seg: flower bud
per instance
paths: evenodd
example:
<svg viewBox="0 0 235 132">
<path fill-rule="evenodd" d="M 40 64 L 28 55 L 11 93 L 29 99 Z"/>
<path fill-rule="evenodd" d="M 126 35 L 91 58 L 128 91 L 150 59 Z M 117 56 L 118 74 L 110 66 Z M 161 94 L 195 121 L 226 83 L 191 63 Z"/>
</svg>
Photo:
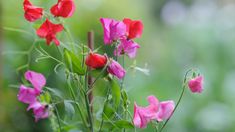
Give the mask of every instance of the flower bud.
<svg viewBox="0 0 235 132">
<path fill-rule="evenodd" d="M 203 76 L 198 76 L 194 78 L 192 78 L 192 79 L 188 81 L 188 86 L 193 93 L 201 93 L 203 89 Z"/>
<path fill-rule="evenodd" d="M 113 60 L 111 60 L 111 62 L 108 67 L 108 69 L 107 69 L 109 73 L 115 76 L 120 79 L 122 79 L 125 75 L 126 72 L 124 68 L 117 62 Z"/>
</svg>

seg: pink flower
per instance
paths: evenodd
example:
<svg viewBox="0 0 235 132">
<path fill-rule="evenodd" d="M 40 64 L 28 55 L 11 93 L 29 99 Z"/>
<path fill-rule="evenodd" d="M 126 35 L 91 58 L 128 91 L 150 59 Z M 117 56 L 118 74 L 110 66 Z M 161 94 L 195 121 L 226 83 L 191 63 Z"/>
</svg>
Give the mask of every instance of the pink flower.
<svg viewBox="0 0 235 132">
<path fill-rule="evenodd" d="M 47 19 L 46 20 L 42 25 L 41 25 L 39 29 L 37 29 L 37 35 L 42 38 L 45 38 L 46 40 L 47 45 L 51 45 L 50 44 L 52 40 L 56 45 L 57 46 L 61 45 L 60 44 L 59 40 L 56 38 L 56 34 L 59 32 L 61 32 L 64 28 L 62 24 L 54 24 Z"/>
<path fill-rule="evenodd" d="M 141 128 L 145 128 L 150 121 L 155 118 L 159 108 L 159 102 L 157 98 L 153 96 L 148 96 L 148 99 L 147 97 L 149 104 L 150 105 L 146 107 L 142 107 L 138 106 L 135 102 L 134 107 L 134 115 L 133 122 L 136 127 Z"/>
<path fill-rule="evenodd" d="M 114 60 L 111 60 L 110 64 L 108 66 L 107 71 L 111 74 L 115 76 L 120 79 L 122 79 L 125 75 L 126 71 L 125 70 L 119 63 Z"/>
<path fill-rule="evenodd" d="M 17 96 L 18 96 L 18 100 L 24 103 L 29 104 L 30 104 L 36 101 L 37 97 L 37 91 L 36 93 L 35 89 L 26 87 L 27 86 L 21 85 L 20 88 L 19 92 Z"/>
<path fill-rule="evenodd" d="M 175 106 L 174 101 L 164 101 L 160 103 L 160 105 L 158 113 L 156 118 L 158 122 L 159 121 L 160 122 L 169 118 L 170 118 L 171 115 L 173 111 Z"/>
<path fill-rule="evenodd" d="M 37 20 L 42 18 L 43 14 L 43 9 L 39 7 L 37 7 L 31 4 L 32 3 L 28 0 L 24 0 L 24 3 L 23 4 L 25 13 L 24 14 L 25 19 L 29 21 L 29 22 L 33 22 Z"/>
<path fill-rule="evenodd" d="M 102 24 L 104 32 L 104 43 L 107 44 L 111 44 L 112 42 L 117 40 L 125 36 L 126 32 L 126 25 L 121 21 L 117 21 L 113 19 L 105 18 L 101 18 L 100 21 Z"/>
<path fill-rule="evenodd" d="M 203 90 L 203 76 L 198 76 L 188 81 L 188 86 L 193 93 L 201 93 Z"/>
<path fill-rule="evenodd" d="M 141 37 L 143 30 L 143 25 L 141 21 L 139 20 L 132 20 L 128 18 L 125 18 L 123 21 L 126 25 L 127 38 L 130 39 L 138 38 Z"/>
<path fill-rule="evenodd" d="M 56 17 L 65 17 L 63 18 L 71 17 L 74 13 L 76 6 L 75 8 L 75 4 L 73 0 L 58 0 L 58 3 L 53 6 L 52 6 L 50 10 L 52 14 Z"/>
<path fill-rule="evenodd" d="M 121 39 L 120 42 L 120 43 L 117 48 L 114 52 L 115 57 L 116 56 L 119 56 L 126 53 L 130 58 L 134 58 L 136 55 L 137 49 L 141 47 L 136 43 L 134 41 L 125 39 Z"/>
<path fill-rule="evenodd" d="M 40 73 L 37 73 L 33 71 L 27 71 L 25 74 L 25 79 L 29 81 L 33 86 L 35 90 L 35 93 L 36 91 L 39 95 L 41 93 L 42 89 L 45 85 L 46 84 L 46 80 L 44 76 Z"/>
<path fill-rule="evenodd" d="M 164 120 L 170 118 L 171 115 L 174 109 L 175 105 L 173 101 L 167 101 L 159 102 L 157 98 L 154 96 L 148 96 L 148 98 L 149 106 L 145 107 L 136 106 L 138 105 L 135 102 L 134 107 L 134 115 L 133 122 L 136 127 L 141 128 L 145 128 L 147 125 L 151 120 L 155 120 L 159 121 L 159 122 Z"/>
<path fill-rule="evenodd" d="M 31 103 L 27 109 L 29 111 L 31 109 L 33 109 L 34 116 L 35 118 L 35 122 L 39 121 L 37 120 L 48 118 L 49 114 L 49 110 L 47 105 L 43 104 L 39 103 L 41 102 L 36 101 L 33 103 Z"/>
</svg>

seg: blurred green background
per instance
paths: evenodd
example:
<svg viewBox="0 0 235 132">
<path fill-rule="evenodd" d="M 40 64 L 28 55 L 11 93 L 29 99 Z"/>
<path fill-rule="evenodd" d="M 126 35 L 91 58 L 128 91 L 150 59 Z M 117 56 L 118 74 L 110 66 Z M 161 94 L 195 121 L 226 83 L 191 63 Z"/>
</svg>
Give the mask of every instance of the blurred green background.
<svg viewBox="0 0 235 132">
<path fill-rule="evenodd" d="M 95 33 L 96 48 L 103 44 L 103 31 L 99 19 L 101 17 L 108 17 L 121 20 L 125 17 L 142 20 L 144 24 L 144 32 L 142 37 L 136 40 L 140 45 L 136 59 L 138 67 L 150 69 L 149 76 L 137 71 L 129 71 L 125 81 L 125 85 L 131 100 L 130 109 L 133 114 L 133 101 L 142 106 L 147 105 L 146 97 L 149 95 L 155 95 L 161 100 L 167 100 L 172 99 L 177 101 L 181 90 L 182 77 L 187 70 L 193 67 L 199 68 L 205 77 L 204 90 L 202 94 L 192 94 L 188 89 L 178 109 L 170 121 L 165 131 L 170 132 L 235 132 L 235 119 L 234 115 L 235 111 L 235 89 L 234 85 L 235 75 L 235 62 L 234 58 L 235 54 L 235 1 L 229 0 L 76 0 L 76 11 L 74 16 L 66 20 L 66 25 L 70 29 L 74 39 L 79 43 L 86 43 L 87 32 L 92 29 Z M 33 25 L 26 21 L 23 16 L 22 0 L 5 0 L 1 2 L 2 13 L 3 37 L 3 67 L 2 72 L 3 86 L 0 90 L 0 131 L 3 132 L 43 132 L 50 131 L 50 120 L 43 120 L 36 124 L 31 114 L 25 110 L 26 105 L 17 101 L 17 96 L 18 90 L 8 86 L 13 84 L 18 86 L 21 82 L 21 77 L 26 69 L 15 70 L 27 63 L 28 59 L 26 55 L 12 53 L 12 51 L 23 51 L 27 50 L 32 46 L 34 33 Z M 36 63 L 33 59 L 30 63 L 31 69 L 42 73 L 48 78 L 47 86 L 56 87 L 66 90 L 63 83 L 63 78 L 54 73 L 53 70 L 55 63 L 50 60 L 43 60 Z M 31 0 L 33 4 L 44 7 L 48 11 L 51 6 L 57 1 L 55 0 Z M 56 57 L 60 58 L 57 50 L 54 44 L 46 48 Z M 21 29 L 32 34 L 10 31 L 11 28 L 16 29 Z M 151 125 L 146 129 L 136 131 L 142 131 L 146 132 L 153 131 Z M 32 59 L 37 55 L 36 51 L 32 51 Z M 128 64 L 132 64 L 134 60 L 126 59 Z M 63 33 L 58 36 L 63 37 Z"/>
</svg>

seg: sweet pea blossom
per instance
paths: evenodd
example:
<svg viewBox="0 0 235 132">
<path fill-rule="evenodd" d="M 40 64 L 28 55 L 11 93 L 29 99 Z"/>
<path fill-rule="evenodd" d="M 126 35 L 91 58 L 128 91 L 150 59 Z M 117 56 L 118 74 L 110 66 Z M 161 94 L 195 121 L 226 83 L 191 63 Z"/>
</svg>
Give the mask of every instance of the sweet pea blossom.
<svg viewBox="0 0 235 132">
<path fill-rule="evenodd" d="M 91 53 L 93 52 L 89 53 L 90 54 L 86 57 L 85 64 L 90 67 L 95 69 L 97 68 L 101 68 L 105 66 L 107 62 L 107 57 L 105 55 L 101 55 L 96 53 Z"/>
<path fill-rule="evenodd" d="M 36 93 L 35 89 L 26 87 L 27 86 L 21 85 L 20 88 L 19 92 L 17 96 L 18 96 L 18 100 L 24 103 L 29 104 L 30 104 L 36 101 L 37 97 L 37 91 Z"/>
<path fill-rule="evenodd" d="M 44 76 L 40 73 L 39 73 L 32 71 L 27 71 L 24 76 L 25 76 L 25 79 L 29 81 L 32 85 L 35 88 L 30 88 L 23 85 L 20 86 L 20 88 L 19 92 L 17 96 L 18 96 L 18 100 L 24 103 L 29 104 L 29 108 L 28 106 L 27 110 L 33 109 L 33 112 L 35 117 L 35 121 L 36 123 L 39 119 L 43 119 L 48 117 L 49 115 L 49 110 L 46 104 L 43 104 L 39 102 L 37 98 L 40 94 L 42 90 L 42 89 L 45 85 L 46 84 L 46 80 Z"/>
<path fill-rule="evenodd" d="M 191 92 L 196 93 L 201 93 L 203 90 L 203 78 L 204 80 L 203 76 L 198 76 L 194 78 L 192 78 L 192 79 L 188 81 L 188 87 L 190 88 Z"/>
<path fill-rule="evenodd" d="M 34 72 L 35 71 L 27 71 L 25 74 L 25 79 L 29 81 L 32 84 L 33 88 L 29 88 L 23 85 L 20 86 L 20 89 L 18 95 L 18 100 L 24 103 L 25 103 L 29 104 L 34 102 L 36 101 L 36 97 L 41 94 L 42 89 L 45 85 L 46 84 L 46 80 L 44 76 L 42 74 Z"/>
<path fill-rule="evenodd" d="M 126 28 L 126 34 L 128 39 L 132 39 L 141 37 L 143 30 L 143 23 L 139 20 L 132 20 L 128 18 L 124 18 L 126 19 L 123 19 L 124 24 L 125 22 Z"/>
<path fill-rule="evenodd" d="M 124 68 L 117 62 L 114 60 L 110 60 L 110 64 L 108 66 L 107 71 L 111 74 L 115 76 L 120 79 L 121 79 L 125 76 L 126 72 Z"/>
<path fill-rule="evenodd" d="M 159 121 L 159 122 L 164 120 L 170 118 L 171 115 L 174 109 L 175 105 L 173 101 L 167 101 L 159 102 L 157 98 L 156 97 L 151 95 L 150 97 L 149 95 L 147 99 L 149 103 L 149 106 L 145 107 L 142 107 L 138 106 L 135 102 L 134 107 L 134 115 L 133 122 L 136 127 L 141 128 L 145 128 L 147 125 L 151 120 L 155 120 Z"/>
<path fill-rule="evenodd" d="M 126 26 L 122 21 L 118 21 L 113 19 L 107 18 L 101 18 L 100 21 L 102 24 L 104 32 L 104 43 L 107 44 L 111 44 L 112 42 L 117 40 L 125 36 L 126 32 Z"/>
<path fill-rule="evenodd" d="M 171 115 L 173 111 L 175 106 L 174 101 L 173 101 L 169 100 L 171 101 L 166 101 L 160 102 L 160 105 L 158 113 L 156 118 L 158 122 L 159 121 L 160 122 L 169 118 L 170 118 Z"/>
<path fill-rule="evenodd" d="M 130 58 L 134 58 L 136 55 L 138 47 L 139 48 L 141 47 L 135 42 L 131 40 L 123 39 L 122 40 L 121 38 L 120 43 L 117 47 L 118 48 L 114 51 L 114 55 L 117 56 L 119 56 L 126 53 Z"/>
<path fill-rule="evenodd" d="M 31 103 L 27 109 L 28 112 L 30 109 L 33 109 L 34 116 L 35 118 L 35 122 L 39 121 L 37 120 L 48 118 L 49 114 L 49 112 L 48 105 L 40 103 L 41 102 L 36 101 L 33 103 Z"/>
<path fill-rule="evenodd" d="M 40 27 L 37 31 L 37 35 L 42 38 L 46 38 L 46 41 L 47 45 L 50 45 L 51 41 L 52 41 L 58 46 L 60 43 L 58 39 L 57 40 L 56 35 L 59 31 L 60 33 L 64 28 L 62 24 L 54 24 L 47 19 L 46 20 Z"/>
<path fill-rule="evenodd" d="M 42 18 L 43 13 L 43 9 L 39 7 L 37 7 L 31 4 L 32 3 L 28 0 L 24 0 L 23 5 L 25 13 L 24 14 L 25 19 L 29 21 L 29 22 L 33 22 L 37 20 Z"/>
<path fill-rule="evenodd" d="M 41 93 L 42 89 L 45 85 L 46 84 L 46 80 L 44 76 L 40 73 L 39 73 L 32 71 L 27 71 L 25 74 L 25 79 L 29 81 L 33 86 L 35 90 L 35 93 L 36 91 L 39 95 Z"/>
<path fill-rule="evenodd" d="M 75 4 L 73 0 L 58 0 L 57 4 L 53 5 L 50 10 L 52 14 L 56 17 L 63 17 L 65 18 L 70 17 L 74 14 L 76 6 L 75 8 Z"/>
</svg>

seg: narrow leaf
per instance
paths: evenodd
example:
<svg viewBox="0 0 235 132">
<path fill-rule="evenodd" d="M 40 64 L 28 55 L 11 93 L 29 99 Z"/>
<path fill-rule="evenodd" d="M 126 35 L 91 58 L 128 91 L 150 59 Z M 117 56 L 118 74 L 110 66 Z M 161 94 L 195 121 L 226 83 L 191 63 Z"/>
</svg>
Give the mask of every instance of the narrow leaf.
<svg viewBox="0 0 235 132">
<path fill-rule="evenodd" d="M 111 90 L 112 94 L 112 98 L 114 103 L 114 107 L 117 108 L 119 106 L 121 97 L 121 91 L 119 85 L 115 80 L 111 80 L 111 88 L 112 92 Z"/>
<path fill-rule="evenodd" d="M 85 73 L 85 68 L 86 70 L 85 66 L 82 66 L 82 62 L 80 60 L 75 54 L 70 51 L 66 49 L 64 49 L 64 58 L 66 66 L 69 70 L 70 72 L 77 73 L 79 75 L 84 75 Z"/>
<path fill-rule="evenodd" d="M 64 101 L 65 111 L 70 119 L 71 118 L 74 116 L 75 112 L 75 110 L 73 106 L 70 101 L 66 100 Z"/>
</svg>

